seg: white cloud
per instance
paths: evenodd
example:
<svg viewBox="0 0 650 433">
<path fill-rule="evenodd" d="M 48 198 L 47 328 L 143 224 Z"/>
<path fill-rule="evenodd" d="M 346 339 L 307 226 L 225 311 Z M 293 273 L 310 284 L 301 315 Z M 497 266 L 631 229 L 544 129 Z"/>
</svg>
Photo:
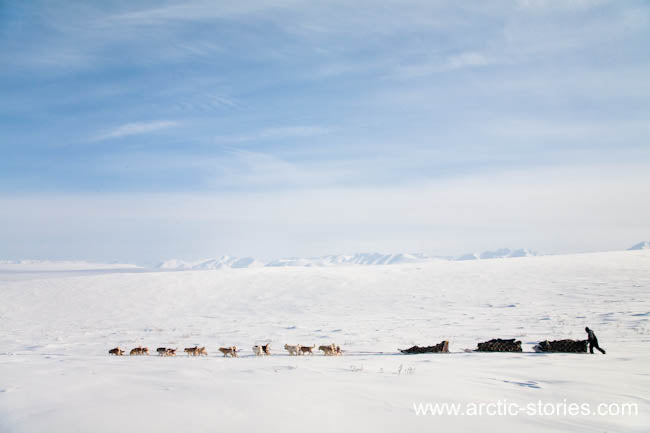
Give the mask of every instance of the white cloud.
<svg viewBox="0 0 650 433">
<path fill-rule="evenodd" d="M 538 9 L 545 10 L 549 9 L 554 10 L 558 9 L 563 10 L 578 10 L 592 8 L 611 2 L 611 0 L 564 0 L 559 2 L 551 0 L 517 0 L 516 3 L 518 7 L 525 9 Z"/>
<path fill-rule="evenodd" d="M 187 21 L 210 20 L 248 14 L 258 13 L 268 9 L 286 6 L 299 2 L 291 0 L 278 1 L 258 0 L 243 2 L 223 2 L 217 3 L 209 1 L 201 1 L 181 2 L 164 6 L 159 6 L 117 14 L 110 16 L 107 21 L 119 21 L 137 25 L 150 24 L 159 24 L 171 21 Z"/>
<path fill-rule="evenodd" d="M 492 58 L 485 54 L 473 50 L 468 52 L 461 52 L 449 56 L 429 60 L 418 63 L 397 66 L 395 74 L 398 78 L 403 78 L 408 79 L 416 77 L 421 77 L 436 73 L 456 70 L 466 68 L 474 68 L 484 66 L 495 63 L 497 63 L 496 59 Z"/>
<path fill-rule="evenodd" d="M 137 122 L 124 124 L 113 129 L 105 133 L 96 136 L 93 141 L 101 141 L 103 140 L 120 138 L 133 135 L 145 134 L 168 128 L 174 127 L 179 125 L 179 123 L 174 121 L 155 121 L 153 122 Z"/>
<path fill-rule="evenodd" d="M 605 140 L 619 140 L 635 136 L 634 143 L 640 138 L 650 136 L 650 125 L 645 121 L 628 119 L 624 120 L 612 119 L 606 122 L 593 121 L 589 122 L 582 122 L 571 120 L 556 120 L 533 118 L 510 117 L 492 119 L 487 123 L 479 127 L 484 133 L 505 138 L 513 138 L 525 140 L 544 139 L 584 140 L 600 141 Z"/>
<path fill-rule="evenodd" d="M 267 128 L 248 134 L 220 136 L 216 137 L 216 142 L 227 142 L 234 143 L 261 140 L 273 140 L 289 138 L 304 137 L 310 137 L 325 134 L 329 132 L 328 128 L 318 126 L 301 125 L 297 126 L 291 126 Z"/>
<path fill-rule="evenodd" d="M 484 55 L 480 53 L 476 52 L 466 52 L 451 57 L 447 60 L 445 65 L 445 69 L 457 69 L 467 67 L 473 67 L 482 66 L 486 65 L 490 63 L 489 59 Z"/>
<path fill-rule="evenodd" d="M 612 164 L 583 169 L 567 166 L 491 175 L 477 175 L 461 179 L 379 188 L 313 188 L 254 193 L 241 191 L 200 193 L 77 195 L 15 196 L 1 197 L 5 205 L 0 211 L 0 225 L 13 229 L 0 234 L 0 245 L 18 256 L 37 251 L 44 257 L 112 258 L 131 261 L 154 259 L 166 256 L 247 255 L 264 258 L 292 255 L 303 256 L 364 251 L 420 251 L 433 254 L 456 254 L 505 246 L 526 247 L 547 252 L 585 251 L 623 248 L 647 238 L 650 231 L 650 180 L 646 164 L 628 165 Z M 46 225 L 41 215 L 48 215 Z"/>
</svg>

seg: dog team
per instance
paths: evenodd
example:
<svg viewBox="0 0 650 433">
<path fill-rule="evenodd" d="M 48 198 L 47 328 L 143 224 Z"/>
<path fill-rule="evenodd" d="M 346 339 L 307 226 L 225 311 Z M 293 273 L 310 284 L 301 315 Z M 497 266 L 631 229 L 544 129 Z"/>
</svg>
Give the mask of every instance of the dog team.
<svg viewBox="0 0 650 433">
<path fill-rule="evenodd" d="M 314 350 L 316 346 L 291 345 L 285 344 L 284 349 L 288 352 L 290 356 L 314 355 Z M 318 350 L 322 351 L 325 356 L 339 356 L 343 353 L 340 347 L 334 343 L 319 346 Z M 188 356 L 207 356 L 208 354 L 206 347 L 200 347 L 196 346 L 183 349 Z M 266 356 L 271 355 L 271 344 L 264 345 L 256 345 L 252 347 L 253 353 L 257 356 Z M 218 349 L 224 356 L 237 357 L 240 350 L 235 346 L 229 347 L 221 347 Z M 176 356 L 177 348 L 170 348 L 160 347 L 155 350 L 159 356 Z M 135 356 L 150 355 L 149 348 L 138 346 L 129 352 L 129 356 Z M 109 355 L 122 356 L 126 353 L 119 346 L 108 351 Z"/>
<path fill-rule="evenodd" d="M 310 355 L 314 355 L 313 349 L 315 348 L 315 345 L 310 346 L 294 345 L 289 345 L 285 344 L 284 349 L 288 352 L 290 356 Z M 333 343 L 329 345 L 323 345 L 319 346 L 318 350 L 322 351 L 325 356 L 338 356 L 342 355 L 342 351 L 340 347 Z"/>
</svg>

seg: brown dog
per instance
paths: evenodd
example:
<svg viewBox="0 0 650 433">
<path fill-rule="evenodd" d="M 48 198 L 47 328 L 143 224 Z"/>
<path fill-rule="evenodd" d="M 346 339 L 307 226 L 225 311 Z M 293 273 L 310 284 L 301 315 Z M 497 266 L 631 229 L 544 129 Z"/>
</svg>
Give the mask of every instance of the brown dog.
<svg viewBox="0 0 650 433">
<path fill-rule="evenodd" d="M 168 348 L 160 347 L 156 349 L 156 352 L 161 356 L 175 356 L 176 354 L 176 350 L 178 349 L 174 349 Z"/>
<path fill-rule="evenodd" d="M 221 347 L 218 349 L 224 356 L 225 358 L 228 354 L 229 355 L 232 357 L 238 357 L 237 354 L 237 348 L 236 346 L 233 346 L 229 347 Z"/>
<path fill-rule="evenodd" d="M 132 356 L 149 355 L 149 350 L 147 347 L 143 347 L 139 346 L 130 351 L 130 356 Z"/>
<path fill-rule="evenodd" d="M 337 354 L 337 346 L 333 343 L 330 345 L 325 345 L 319 346 L 319 350 L 323 351 L 325 356 L 336 356 Z"/>
<path fill-rule="evenodd" d="M 301 344 L 300 349 L 300 353 L 301 355 L 305 355 L 309 354 L 310 355 L 314 355 L 313 350 L 315 347 L 315 345 L 309 346 L 302 346 Z"/>
<path fill-rule="evenodd" d="M 196 356 L 199 354 L 199 350 L 198 346 L 194 346 L 196 347 L 185 348 L 184 351 L 185 352 L 189 355 L 187 356 Z"/>
<path fill-rule="evenodd" d="M 119 346 L 108 351 L 109 355 L 122 356 L 124 355 L 124 352 Z"/>
</svg>

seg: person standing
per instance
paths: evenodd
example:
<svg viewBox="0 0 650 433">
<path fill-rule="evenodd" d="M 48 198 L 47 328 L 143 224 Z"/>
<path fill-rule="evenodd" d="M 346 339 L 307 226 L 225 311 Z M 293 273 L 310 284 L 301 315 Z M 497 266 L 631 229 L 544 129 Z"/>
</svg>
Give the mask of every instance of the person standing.
<svg viewBox="0 0 650 433">
<path fill-rule="evenodd" d="M 588 341 L 590 353 L 592 354 L 594 353 L 593 349 L 595 348 L 601 352 L 602 354 L 606 354 L 606 351 L 599 346 L 598 340 L 594 332 L 594 331 L 587 327 L 585 329 L 588 335 Z"/>
</svg>

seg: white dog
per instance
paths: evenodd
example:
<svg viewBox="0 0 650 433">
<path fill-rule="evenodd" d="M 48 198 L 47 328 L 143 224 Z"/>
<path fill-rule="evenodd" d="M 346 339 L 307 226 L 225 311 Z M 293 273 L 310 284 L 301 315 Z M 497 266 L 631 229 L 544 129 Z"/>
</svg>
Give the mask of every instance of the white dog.
<svg viewBox="0 0 650 433">
<path fill-rule="evenodd" d="M 300 354 L 301 350 L 301 345 L 289 345 L 285 344 L 284 347 L 284 349 L 288 351 L 290 356 L 297 356 Z"/>
<path fill-rule="evenodd" d="M 256 345 L 251 348 L 256 356 L 264 356 L 265 354 L 262 346 L 258 345 Z"/>
</svg>

